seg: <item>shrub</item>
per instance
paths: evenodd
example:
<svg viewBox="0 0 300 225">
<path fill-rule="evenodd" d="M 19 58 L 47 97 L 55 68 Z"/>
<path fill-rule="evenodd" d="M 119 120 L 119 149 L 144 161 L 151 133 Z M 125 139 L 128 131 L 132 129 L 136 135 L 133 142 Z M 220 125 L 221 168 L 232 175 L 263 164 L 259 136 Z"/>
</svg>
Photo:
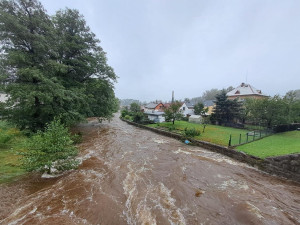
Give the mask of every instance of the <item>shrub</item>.
<svg viewBox="0 0 300 225">
<path fill-rule="evenodd" d="M 22 158 L 23 162 L 23 166 L 27 171 L 31 171 L 35 170 L 38 171 L 51 173 L 56 170 L 60 171 L 74 168 L 78 166 L 78 161 L 74 159 L 78 152 L 76 147 L 73 144 L 70 133 L 69 133 L 67 127 L 66 129 L 59 119 L 55 119 L 49 124 L 47 124 L 44 132 L 39 131 L 34 135 L 30 138 L 26 145 L 27 151 L 21 153 L 24 157 Z"/>
<path fill-rule="evenodd" d="M 131 116 L 127 115 L 123 118 L 126 120 L 131 120 Z"/>
<path fill-rule="evenodd" d="M 192 128 L 190 129 L 186 127 L 184 130 L 184 135 L 187 137 L 191 137 L 198 136 L 202 133 L 200 131 L 195 129 L 196 128 Z"/>
<path fill-rule="evenodd" d="M 133 117 L 133 121 L 137 123 L 141 123 L 144 119 L 145 116 L 144 115 L 142 112 L 136 112 L 138 113 L 134 113 Z"/>
<path fill-rule="evenodd" d="M 121 113 L 121 117 L 124 118 L 127 116 L 125 115 L 129 115 L 129 111 L 127 110 L 122 110 Z"/>
<path fill-rule="evenodd" d="M 297 130 L 299 127 L 300 129 L 300 123 L 295 123 L 293 124 L 284 124 L 275 126 L 273 130 L 274 130 L 275 133 L 290 131 Z"/>
</svg>

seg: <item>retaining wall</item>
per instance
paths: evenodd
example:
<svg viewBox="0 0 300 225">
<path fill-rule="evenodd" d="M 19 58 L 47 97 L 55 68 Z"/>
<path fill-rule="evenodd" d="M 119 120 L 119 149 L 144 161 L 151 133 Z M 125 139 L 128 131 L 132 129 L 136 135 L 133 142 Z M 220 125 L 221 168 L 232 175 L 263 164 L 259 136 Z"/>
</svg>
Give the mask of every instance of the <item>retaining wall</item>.
<svg viewBox="0 0 300 225">
<path fill-rule="evenodd" d="M 289 179 L 293 180 L 300 183 L 300 154 L 293 154 L 276 157 L 269 157 L 265 159 L 261 159 L 257 157 L 246 154 L 242 152 L 237 151 L 231 148 L 226 147 L 203 141 L 193 139 L 189 139 L 191 142 L 193 144 L 218 153 L 228 156 L 239 161 L 244 162 L 252 166 L 262 170 L 271 174 L 273 174 Z M 146 125 L 139 124 L 129 121 L 121 119 L 129 124 L 166 136 L 180 140 L 183 140 L 184 138 L 182 135 L 167 131 L 145 126 Z"/>
</svg>

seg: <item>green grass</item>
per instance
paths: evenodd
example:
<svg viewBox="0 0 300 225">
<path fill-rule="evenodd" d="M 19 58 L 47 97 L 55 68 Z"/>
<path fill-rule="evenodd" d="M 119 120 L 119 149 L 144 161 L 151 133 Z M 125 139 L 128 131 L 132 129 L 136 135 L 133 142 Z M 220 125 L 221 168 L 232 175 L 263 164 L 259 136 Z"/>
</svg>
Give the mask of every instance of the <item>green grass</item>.
<svg viewBox="0 0 300 225">
<path fill-rule="evenodd" d="M 256 156 L 262 158 L 264 158 L 272 156 L 277 156 L 295 153 L 300 153 L 300 132 L 298 131 L 291 131 L 289 132 L 280 133 L 267 137 L 266 137 L 260 140 L 243 145 L 236 148 L 237 150 L 242 151 L 248 154 Z"/>
<path fill-rule="evenodd" d="M 242 134 L 242 137 L 245 138 L 248 131 L 246 130 L 220 126 L 214 125 L 209 125 L 211 124 L 206 125 L 205 131 L 203 134 L 203 125 L 201 124 L 197 124 L 191 123 L 184 121 L 175 121 L 174 127 L 175 131 L 182 132 L 186 128 L 184 127 L 190 128 L 194 128 L 200 130 L 201 132 L 200 136 L 196 136 L 195 139 L 205 141 L 224 146 L 228 146 L 229 138 L 231 134 L 232 136 L 232 145 L 234 145 L 238 144 L 239 140 L 239 135 Z M 166 122 L 164 123 L 147 125 L 147 126 L 156 128 L 163 127 L 169 128 L 173 126 L 171 122 Z"/>
<path fill-rule="evenodd" d="M 0 183 L 3 183 L 8 182 L 25 173 L 25 170 L 20 167 L 20 159 L 19 161 L 20 156 L 16 154 L 15 150 L 19 149 L 22 142 L 26 139 L 19 130 L 15 128 L 6 122 L 4 121 L 0 121 L 0 177 Z"/>
</svg>

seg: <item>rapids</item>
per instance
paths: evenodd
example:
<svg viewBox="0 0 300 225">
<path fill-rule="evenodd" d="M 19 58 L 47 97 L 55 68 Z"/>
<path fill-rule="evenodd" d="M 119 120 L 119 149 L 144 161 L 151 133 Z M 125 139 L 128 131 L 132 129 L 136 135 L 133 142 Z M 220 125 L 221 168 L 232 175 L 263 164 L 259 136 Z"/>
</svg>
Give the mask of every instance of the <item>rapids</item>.
<svg viewBox="0 0 300 225">
<path fill-rule="evenodd" d="M 84 134 L 83 141 L 79 146 L 81 150 L 79 158 L 82 162 L 78 170 L 69 172 L 60 177 L 52 178 L 42 178 L 37 174 L 26 175 L 15 182 L 0 186 L 0 224 L 103 224 L 107 225 L 128 224 L 224 224 L 300 224 L 300 185 L 259 171 L 243 163 L 238 162 L 227 157 L 201 148 L 186 145 L 176 140 L 159 135 L 127 124 L 119 120 L 116 116 L 110 123 L 106 122 L 100 124 L 95 120 L 90 120 L 89 123 L 80 125 L 78 129 Z"/>
</svg>

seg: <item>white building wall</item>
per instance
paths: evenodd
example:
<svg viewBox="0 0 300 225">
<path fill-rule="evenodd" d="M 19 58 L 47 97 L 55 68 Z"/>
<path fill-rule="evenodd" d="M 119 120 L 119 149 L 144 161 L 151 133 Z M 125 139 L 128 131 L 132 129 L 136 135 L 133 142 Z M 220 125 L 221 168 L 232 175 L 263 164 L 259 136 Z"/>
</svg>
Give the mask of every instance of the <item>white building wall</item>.
<svg viewBox="0 0 300 225">
<path fill-rule="evenodd" d="M 181 113 L 186 117 L 189 113 L 189 115 L 194 115 L 194 109 L 189 109 L 185 103 L 183 103 L 183 104 L 180 108 Z"/>
</svg>

